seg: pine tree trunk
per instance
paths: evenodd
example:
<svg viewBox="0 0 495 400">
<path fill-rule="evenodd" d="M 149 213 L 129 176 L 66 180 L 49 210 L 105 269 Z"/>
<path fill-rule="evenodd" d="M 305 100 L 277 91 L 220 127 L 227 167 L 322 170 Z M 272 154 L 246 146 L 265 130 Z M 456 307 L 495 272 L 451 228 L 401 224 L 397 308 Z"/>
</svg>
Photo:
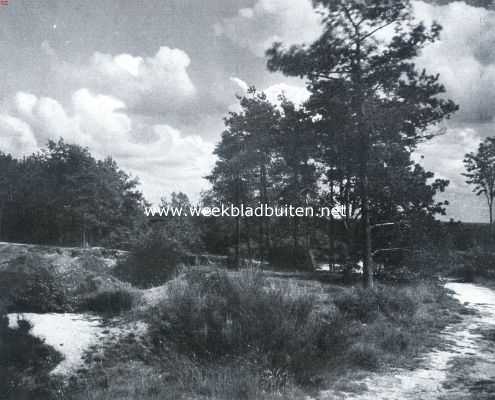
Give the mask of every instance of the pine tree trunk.
<svg viewBox="0 0 495 400">
<path fill-rule="evenodd" d="M 250 225 L 248 221 L 246 221 L 245 226 L 246 233 L 247 249 L 248 257 L 250 260 L 253 259 L 251 241 L 251 236 Z"/>
<path fill-rule="evenodd" d="M 295 252 L 298 246 L 298 222 L 297 218 L 293 218 L 293 227 L 292 232 L 293 244 L 294 252 Z"/>
<path fill-rule="evenodd" d="M 235 256 L 235 268 L 239 268 L 240 266 L 240 253 L 241 233 L 240 216 L 236 216 L 236 235 Z"/>
<path fill-rule="evenodd" d="M 239 268 L 241 263 L 240 260 L 240 256 L 241 234 L 241 227 L 240 214 L 236 218 L 236 224 L 235 229 L 236 231 L 235 235 L 236 239 L 235 250 L 235 257 L 234 264 L 235 268 Z M 240 177 L 241 176 L 237 175 L 236 190 L 235 199 L 237 208 L 241 206 L 241 198 Z"/>
<path fill-rule="evenodd" d="M 261 225 L 260 234 L 260 238 L 262 245 L 262 260 L 269 255 L 271 247 L 271 239 L 269 219 L 267 216 L 263 215 L 260 219 L 260 227 Z M 264 205 L 268 206 L 267 174 L 266 167 L 265 165 L 261 165 L 260 171 L 261 199 L 261 205 L 264 206 Z"/>
<path fill-rule="evenodd" d="M 328 256 L 329 264 L 329 268 L 333 271 L 333 265 L 335 261 L 335 239 L 334 220 L 332 212 L 330 212 L 328 227 L 329 247 L 329 252 Z M 334 189 L 334 183 L 332 180 L 330 183 L 332 205 L 333 207 Z"/>
<path fill-rule="evenodd" d="M 263 218 L 258 218 L 259 220 L 259 245 L 260 257 L 261 261 L 265 261 L 265 249 L 264 232 L 263 225 L 264 227 Z"/>
<path fill-rule="evenodd" d="M 356 44 L 356 58 L 354 75 L 358 93 L 357 92 L 356 110 L 357 114 L 358 134 L 360 138 L 362 149 L 360 164 L 361 203 L 362 209 L 362 227 L 364 236 L 363 241 L 363 287 L 373 288 L 373 269 L 371 232 L 370 213 L 369 190 L 369 173 L 368 168 L 370 145 L 370 134 L 365 113 L 365 96 L 362 87 L 361 50 L 361 44 L 357 27 L 356 29 L 356 37 L 358 38 Z"/>
<path fill-rule="evenodd" d="M 365 174 L 364 178 L 362 196 L 362 207 L 363 213 L 362 217 L 363 223 L 364 240 L 363 269 L 363 283 L 364 287 L 373 288 L 374 284 L 373 277 L 374 272 L 372 256 L 371 226 L 370 219 L 369 199 L 368 192 L 368 178 Z"/>
</svg>

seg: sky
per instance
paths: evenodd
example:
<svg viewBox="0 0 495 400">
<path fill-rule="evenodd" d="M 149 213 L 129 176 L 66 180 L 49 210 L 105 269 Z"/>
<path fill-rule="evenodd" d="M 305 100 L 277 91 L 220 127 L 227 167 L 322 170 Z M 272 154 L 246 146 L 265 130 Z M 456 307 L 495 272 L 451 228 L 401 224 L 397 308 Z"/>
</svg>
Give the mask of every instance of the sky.
<svg viewBox="0 0 495 400">
<path fill-rule="evenodd" d="M 235 109 L 236 94 L 243 94 L 249 84 L 263 90 L 274 100 L 281 91 L 300 104 L 308 95 L 303 81 L 267 71 L 264 52 L 275 40 L 290 44 L 310 42 L 321 33 L 319 17 L 308 0 L 102 0 L 95 2 L 79 0 L 9 0 L 8 5 L 0 6 L 0 150 L 22 158 L 62 136 L 66 142 L 87 146 L 97 158 L 112 156 L 124 170 L 139 178 L 144 195 L 153 202 L 173 191 L 183 191 L 193 199 L 198 199 L 200 191 L 209 187 L 205 179 L 215 161 L 212 152 L 223 130 L 223 119 L 229 111 Z M 483 138 L 495 135 L 495 13 L 488 0 L 461 2 L 439 1 L 433 2 L 413 1 L 415 17 L 426 22 L 438 21 L 443 27 L 440 40 L 426 47 L 416 61 L 418 66 L 439 74 L 449 96 L 461 106 L 459 112 L 438 131 L 443 133 L 418 149 L 414 157 L 438 177 L 449 179 L 450 185 L 442 198 L 450 201 L 447 217 L 467 221 L 486 221 L 487 213 L 483 199 L 476 197 L 464 182 L 462 160 L 465 153 L 474 151 Z"/>
</svg>

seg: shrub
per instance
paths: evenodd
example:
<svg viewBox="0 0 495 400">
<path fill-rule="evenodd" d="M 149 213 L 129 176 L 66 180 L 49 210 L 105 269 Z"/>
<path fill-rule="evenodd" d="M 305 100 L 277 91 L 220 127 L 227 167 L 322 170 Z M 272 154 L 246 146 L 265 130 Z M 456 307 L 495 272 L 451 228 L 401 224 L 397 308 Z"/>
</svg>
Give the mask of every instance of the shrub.
<svg viewBox="0 0 495 400">
<path fill-rule="evenodd" d="M 95 252 L 93 253 L 86 251 L 79 255 L 78 258 L 81 269 L 85 271 L 92 272 L 101 275 L 106 273 L 108 269 L 103 257 L 104 256 Z"/>
<path fill-rule="evenodd" d="M 312 270 L 313 267 L 312 262 L 307 249 L 300 247 L 296 247 L 287 245 L 285 246 L 274 247 L 270 249 L 268 260 L 271 266 L 276 269 L 285 270 Z"/>
<path fill-rule="evenodd" d="M 68 308 L 64 289 L 39 257 L 31 256 L 22 256 L 11 261 L 6 269 L 0 273 L 0 291 L 9 303 L 9 311 L 16 312 L 37 312 L 41 313 L 66 311 Z"/>
<path fill-rule="evenodd" d="M 403 287 L 378 286 L 375 291 L 327 286 L 323 288 L 312 283 L 281 279 L 271 276 L 266 279 L 253 272 L 212 273 L 203 269 L 187 273 L 167 285 L 169 297 L 162 304 L 146 313 L 150 336 L 130 343 L 126 340 L 115 343 L 99 368 L 89 371 L 90 381 L 84 375 L 79 396 L 65 396 L 73 399 L 102 398 L 115 399 L 176 399 L 180 398 L 265 400 L 305 398 L 297 384 L 303 383 L 314 390 L 330 376 L 339 377 L 359 368 L 373 370 L 387 364 L 398 367 L 411 366 L 419 352 L 436 341 L 431 334 L 452 320 L 444 315 L 446 294 L 442 286 L 422 283 Z M 350 313 L 344 315 L 340 310 L 365 302 L 370 295 L 376 311 L 373 322 L 363 323 Z M 332 300 L 336 293 L 341 303 L 339 309 Z M 318 296 L 307 296 L 308 288 Z"/>
<path fill-rule="evenodd" d="M 344 291 L 335 297 L 334 302 L 338 308 L 347 319 L 355 319 L 364 322 L 370 322 L 376 318 L 378 314 L 378 306 L 376 297 L 374 291 L 357 288 L 350 291 Z"/>
<path fill-rule="evenodd" d="M 268 366 L 275 368 L 281 368 L 295 374 L 297 378 L 303 380 L 309 377 L 319 361 L 331 350 L 332 341 L 328 340 L 327 335 L 333 321 L 319 319 L 316 312 L 314 298 L 307 296 L 294 297 L 280 289 L 267 289 L 260 275 L 253 273 L 243 273 L 239 278 L 230 278 L 224 273 L 194 275 L 188 278 L 187 283 L 172 290 L 170 296 L 151 317 L 151 334 L 157 344 L 164 339 L 175 344 L 179 351 L 207 361 L 217 361 L 227 357 L 247 356 L 254 353 L 266 355 Z"/>
<path fill-rule="evenodd" d="M 382 313 L 392 320 L 408 320 L 414 315 L 417 309 L 418 302 L 414 297 L 414 293 L 407 291 L 403 288 L 397 287 L 390 287 L 380 286 L 377 290 L 379 306 Z"/>
<path fill-rule="evenodd" d="M 487 278 L 495 278 L 495 255 L 491 253 L 487 252 L 474 252 L 465 257 L 465 261 L 467 273 L 470 278 L 474 277 L 474 275 Z"/>
<path fill-rule="evenodd" d="M 449 275 L 466 282 L 471 282 L 476 281 L 477 278 L 482 278 L 491 279 L 495 278 L 495 256 L 491 253 L 482 250 L 478 248 L 476 249 L 472 249 L 468 252 L 464 252 L 452 253 L 449 257 L 450 264 L 448 269 L 444 272 Z"/>
<path fill-rule="evenodd" d="M 392 325 L 383 324 L 383 331 L 379 340 L 378 341 L 382 349 L 394 353 L 402 353 L 407 350 L 411 343 L 411 340 L 408 334 L 397 328 Z"/>
<path fill-rule="evenodd" d="M 240 358 L 221 364 L 205 364 L 179 358 L 173 353 L 164 357 L 159 367 L 149 365 L 140 361 L 120 360 L 108 367 L 90 370 L 88 374 L 73 379 L 69 385 L 62 388 L 62 396 L 57 398 L 76 400 L 107 399 L 132 400 L 136 399 L 147 400 L 207 399 L 230 400 L 276 400 L 301 399 L 305 397 L 289 380 L 287 375 L 280 371 L 266 369 L 261 364 L 245 358 Z M 165 370 L 159 368 L 164 364 L 168 364 Z"/>
<path fill-rule="evenodd" d="M 353 364 L 361 368 L 371 370 L 376 370 L 379 366 L 379 352 L 375 346 L 376 345 L 361 342 L 357 342 L 350 347 L 347 353 L 348 360 Z"/>
<path fill-rule="evenodd" d="M 124 289 L 117 289 L 119 290 L 105 291 L 91 295 L 85 299 L 84 305 L 87 310 L 99 313 L 108 314 L 118 314 L 124 311 L 131 310 L 134 300 L 133 294 Z"/>
<path fill-rule="evenodd" d="M 8 329 L 7 319 L 3 318 L 0 309 L 0 386 L 2 399 L 10 400 L 19 399 L 50 399 L 51 394 L 48 373 L 62 359 L 61 355 L 38 339 L 29 334 L 31 327 L 29 322 L 20 320 L 18 329 Z"/>
<path fill-rule="evenodd" d="M 129 282 L 136 286 L 145 288 L 155 286 L 162 284 L 174 276 L 178 267 L 185 255 L 184 250 L 179 242 L 171 238 L 161 231 L 153 231 L 146 235 L 135 245 L 127 259 L 117 265 L 114 270 L 115 274 L 121 279 Z"/>
<path fill-rule="evenodd" d="M 355 288 L 350 291 L 345 291 L 338 295 L 334 300 L 336 305 L 345 317 L 358 320 L 365 323 L 374 321 L 381 313 L 392 319 L 400 319 L 412 316 L 416 310 L 416 301 L 405 291 L 395 287 L 386 286 L 379 286 L 375 289 L 371 289 Z"/>
<path fill-rule="evenodd" d="M 262 364 L 246 358 L 241 358 L 231 361 L 225 365 L 209 365 L 199 369 L 203 378 L 200 384 L 193 385 L 192 390 L 208 398 L 221 399 L 238 399 L 255 400 L 268 399 L 272 400 L 279 399 L 286 399 L 303 398 L 293 396 L 294 390 L 290 377 L 286 370 L 264 368 Z"/>
<path fill-rule="evenodd" d="M 447 256 L 446 254 L 440 253 L 438 249 L 434 248 L 430 248 L 425 246 L 407 253 L 400 268 L 385 268 L 380 277 L 384 280 L 391 282 L 414 282 L 421 278 L 431 277 L 442 272 Z"/>
</svg>

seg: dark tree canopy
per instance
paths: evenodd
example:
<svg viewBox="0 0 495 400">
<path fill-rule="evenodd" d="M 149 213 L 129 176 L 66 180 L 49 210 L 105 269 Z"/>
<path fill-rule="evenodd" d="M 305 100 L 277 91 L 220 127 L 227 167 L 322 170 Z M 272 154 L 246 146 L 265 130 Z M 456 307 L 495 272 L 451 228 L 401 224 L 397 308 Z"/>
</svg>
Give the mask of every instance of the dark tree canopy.
<svg viewBox="0 0 495 400">
<path fill-rule="evenodd" d="M 66 143 L 61 139 L 57 142 L 50 141 L 45 149 L 21 160 L 15 160 L 9 155 L 0 154 L 0 164 L 7 166 L 0 169 L 0 182 L 6 182 L 0 193 L 0 232 L 2 240 L 67 245 L 104 245 L 126 247 L 130 242 L 136 230 L 144 221 L 142 209 L 145 203 L 142 194 L 137 188 L 137 181 L 122 171 L 113 159 L 96 160 L 86 148 Z"/>
<path fill-rule="evenodd" d="M 372 248 L 371 237 L 372 221 L 376 223 L 379 216 L 374 210 L 382 199 L 381 193 L 377 199 L 371 188 L 380 182 L 380 177 L 394 174 L 393 165 L 387 152 L 407 158 L 419 142 L 432 137 L 431 126 L 448 117 L 457 110 L 457 106 L 443 96 L 445 89 L 439 82 L 439 76 L 430 74 L 417 68 L 414 61 L 424 46 L 438 39 L 441 28 L 437 23 L 428 28 L 423 23 L 414 21 L 409 0 L 380 1 L 376 0 L 315 0 L 314 5 L 322 12 L 324 28 L 321 37 L 313 43 L 285 48 L 282 43 L 276 43 L 267 52 L 269 69 L 306 79 L 311 96 L 306 106 L 315 118 L 324 148 L 320 158 L 327 167 L 327 177 L 333 187 L 335 175 L 342 177 L 339 189 L 345 190 L 348 195 L 358 196 L 363 234 L 363 253 L 367 283 L 372 285 Z M 418 167 L 406 161 L 402 163 L 402 174 L 409 168 L 409 175 L 418 175 Z M 407 186 L 408 179 L 395 180 Z M 444 189 L 439 182 L 434 188 Z M 355 191 L 349 186 L 357 186 Z"/>
</svg>

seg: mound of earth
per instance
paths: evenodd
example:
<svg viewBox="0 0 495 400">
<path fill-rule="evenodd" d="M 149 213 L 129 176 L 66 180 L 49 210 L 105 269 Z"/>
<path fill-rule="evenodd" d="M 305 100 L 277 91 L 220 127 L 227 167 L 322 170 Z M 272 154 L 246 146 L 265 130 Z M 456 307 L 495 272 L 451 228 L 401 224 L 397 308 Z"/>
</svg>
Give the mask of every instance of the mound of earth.
<svg viewBox="0 0 495 400">
<path fill-rule="evenodd" d="M 127 256 L 127 252 L 118 250 L 99 248 L 77 248 L 21 244 L 0 242 L 0 293 L 7 293 L 18 288 L 24 292 L 43 293 L 45 288 L 49 292 L 53 292 L 57 288 L 61 291 L 66 299 L 73 300 L 77 298 L 94 292 L 115 289 L 129 286 L 112 275 L 112 270 L 116 263 Z"/>
</svg>

